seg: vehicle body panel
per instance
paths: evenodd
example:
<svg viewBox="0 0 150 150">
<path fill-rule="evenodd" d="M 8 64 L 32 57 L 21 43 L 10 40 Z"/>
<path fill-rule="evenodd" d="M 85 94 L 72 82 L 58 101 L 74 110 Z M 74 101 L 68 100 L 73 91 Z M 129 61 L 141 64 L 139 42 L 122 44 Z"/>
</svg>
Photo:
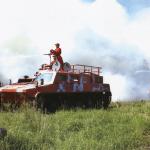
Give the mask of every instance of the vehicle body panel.
<svg viewBox="0 0 150 150">
<path fill-rule="evenodd" d="M 107 100 L 108 98 L 110 102 L 111 93 L 109 84 L 107 84 L 103 83 L 103 76 L 100 75 L 100 67 L 96 67 L 83 65 L 72 65 L 72 69 L 69 71 L 57 71 L 46 68 L 41 69 L 36 73 L 36 77 L 31 79 L 31 80 L 27 78 L 25 79 L 19 79 L 18 82 L 13 84 L 4 86 L 0 88 L 0 103 L 4 102 L 17 103 L 21 104 L 25 101 L 32 101 L 41 95 L 43 95 L 43 97 L 47 97 L 46 100 L 51 101 L 57 97 L 57 102 L 61 98 L 64 104 L 64 100 L 62 98 L 66 99 L 70 96 L 72 99 L 80 97 L 84 98 L 93 96 L 91 95 L 94 94 L 96 99 L 96 95 L 102 96 L 107 95 Z"/>
</svg>

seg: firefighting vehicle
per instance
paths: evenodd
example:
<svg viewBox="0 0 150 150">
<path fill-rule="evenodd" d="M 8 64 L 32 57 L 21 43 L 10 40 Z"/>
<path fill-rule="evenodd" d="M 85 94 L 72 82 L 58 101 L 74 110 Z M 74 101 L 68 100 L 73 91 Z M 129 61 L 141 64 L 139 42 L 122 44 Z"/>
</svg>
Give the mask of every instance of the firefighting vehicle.
<svg viewBox="0 0 150 150">
<path fill-rule="evenodd" d="M 29 102 L 38 107 L 42 108 L 43 110 L 54 111 L 59 108 L 70 108 L 74 107 L 89 108 L 93 107 L 96 108 L 102 108 L 100 107 L 107 108 L 111 101 L 111 97 L 112 95 L 110 89 L 110 85 L 103 82 L 103 76 L 101 76 L 101 67 L 97 67 L 77 64 L 75 65 L 71 65 L 68 63 L 64 63 L 62 69 L 60 64 L 55 57 L 55 61 L 51 61 L 50 64 L 43 64 L 36 73 L 33 78 L 29 78 L 28 76 L 24 76 L 24 78 L 20 78 L 17 83 L 13 83 L 9 85 L 6 85 L 0 88 L 0 105 L 3 105 L 3 103 L 7 103 L 14 104 L 18 106 L 25 102 Z"/>
</svg>

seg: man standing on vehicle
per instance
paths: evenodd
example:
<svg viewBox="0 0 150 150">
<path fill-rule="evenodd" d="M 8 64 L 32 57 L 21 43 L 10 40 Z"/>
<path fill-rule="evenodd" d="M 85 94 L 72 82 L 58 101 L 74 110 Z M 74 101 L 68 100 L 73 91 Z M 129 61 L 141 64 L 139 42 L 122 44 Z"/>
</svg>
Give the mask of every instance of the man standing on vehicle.
<svg viewBox="0 0 150 150">
<path fill-rule="evenodd" d="M 51 54 L 55 55 L 57 59 L 61 65 L 61 69 L 63 70 L 63 60 L 61 56 L 61 50 L 60 45 L 61 44 L 57 43 L 55 44 L 56 48 L 55 50 L 51 49 L 50 52 Z"/>
</svg>

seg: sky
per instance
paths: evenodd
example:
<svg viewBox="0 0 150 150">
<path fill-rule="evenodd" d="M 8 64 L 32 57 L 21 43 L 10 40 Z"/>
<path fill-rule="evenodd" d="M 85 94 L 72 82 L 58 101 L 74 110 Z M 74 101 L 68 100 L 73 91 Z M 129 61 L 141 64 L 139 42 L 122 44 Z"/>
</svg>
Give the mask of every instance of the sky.
<svg viewBox="0 0 150 150">
<path fill-rule="evenodd" d="M 118 0 L 118 1 L 126 10 L 130 15 L 142 10 L 143 9 L 150 7 L 150 1 L 148 0 Z"/>
<path fill-rule="evenodd" d="M 7 80 L 11 77 L 14 81 L 19 77 L 25 74 L 32 75 L 41 64 L 48 62 L 48 58 L 42 54 L 48 53 L 51 48 L 54 48 L 54 44 L 58 42 L 61 44 L 63 60 L 73 64 L 84 64 L 97 66 L 101 66 L 103 69 L 104 81 L 110 83 L 113 95 L 113 99 L 126 99 L 145 95 L 146 94 L 137 95 L 141 90 L 145 91 L 148 85 L 145 86 L 142 82 L 138 84 L 138 78 L 134 76 L 140 70 L 149 69 L 150 54 L 149 50 L 150 46 L 149 38 L 150 40 L 150 2 L 146 0 L 71 0 L 14 0 L 0 0 L 0 76 L 1 80 Z"/>
</svg>

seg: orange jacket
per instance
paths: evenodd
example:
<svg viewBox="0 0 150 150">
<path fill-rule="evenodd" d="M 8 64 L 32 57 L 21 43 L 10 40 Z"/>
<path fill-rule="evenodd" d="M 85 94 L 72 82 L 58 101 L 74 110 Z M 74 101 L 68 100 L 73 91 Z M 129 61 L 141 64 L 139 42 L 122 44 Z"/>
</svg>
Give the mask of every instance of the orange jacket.
<svg viewBox="0 0 150 150">
<path fill-rule="evenodd" d="M 61 48 L 56 48 L 54 52 L 54 53 L 56 56 L 60 56 L 61 54 Z"/>
<path fill-rule="evenodd" d="M 53 54 L 57 56 L 57 58 L 61 65 L 63 65 L 63 60 L 61 56 L 61 48 L 57 48 L 54 50 L 50 50 L 51 54 Z"/>
</svg>

